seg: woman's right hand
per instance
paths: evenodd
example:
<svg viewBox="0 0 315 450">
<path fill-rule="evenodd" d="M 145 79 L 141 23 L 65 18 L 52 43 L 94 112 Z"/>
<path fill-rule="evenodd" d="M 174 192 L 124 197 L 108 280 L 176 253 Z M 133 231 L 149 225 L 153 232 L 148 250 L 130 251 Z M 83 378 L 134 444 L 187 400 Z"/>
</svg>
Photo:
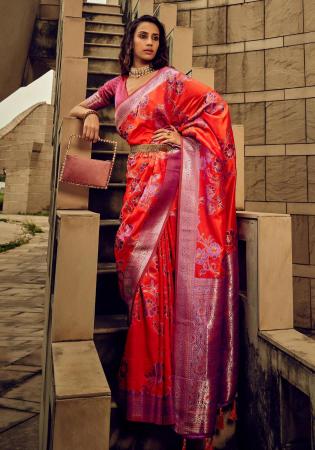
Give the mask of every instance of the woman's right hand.
<svg viewBox="0 0 315 450">
<path fill-rule="evenodd" d="M 98 116 L 95 114 L 88 114 L 84 121 L 83 128 L 82 138 L 89 141 L 93 141 L 94 144 L 99 138 L 99 126 L 100 128 L 99 120 Z"/>
</svg>

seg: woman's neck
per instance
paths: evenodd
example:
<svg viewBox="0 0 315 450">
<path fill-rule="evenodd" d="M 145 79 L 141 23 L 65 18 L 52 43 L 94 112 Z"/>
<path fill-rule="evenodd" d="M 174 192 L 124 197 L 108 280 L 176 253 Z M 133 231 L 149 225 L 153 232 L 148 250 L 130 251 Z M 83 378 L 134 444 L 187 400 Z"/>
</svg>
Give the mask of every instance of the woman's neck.
<svg viewBox="0 0 315 450">
<path fill-rule="evenodd" d="M 132 66 L 133 67 L 138 68 L 145 67 L 149 65 L 150 65 L 151 61 L 145 61 L 140 59 L 134 58 L 134 60 Z"/>
</svg>

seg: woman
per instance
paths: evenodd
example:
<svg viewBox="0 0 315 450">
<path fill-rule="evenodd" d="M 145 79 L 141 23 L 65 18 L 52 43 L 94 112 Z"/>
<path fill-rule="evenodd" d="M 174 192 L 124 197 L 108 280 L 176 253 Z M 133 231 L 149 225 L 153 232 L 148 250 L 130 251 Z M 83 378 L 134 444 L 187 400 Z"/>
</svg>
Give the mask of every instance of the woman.
<svg viewBox="0 0 315 450">
<path fill-rule="evenodd" d="M 126 187 L 121 214 L 121 223 L 115 240 L 115 255 L 121 292 L 129 308 L 130 325 L 119 375 L 121 402 L 125 408 L 127 420 L 170 425 L 183 437 L 183 449 L 187 439 L 204 439 L 204 448 L 211 449 L 215 428 L 223 428 L 223 408 L 234 406 L 229 417 L 236 420 L 235 401 L 238 366 L 238 291 L 237 238 L 235 204 L 235 185 L 236 177 L 235 148 L 228 105 L 216 91 L 168 66 L 166 42 L 164 27 L 155 17 L 145 15 L 130 24 L 123 39 L 120 53 L 121 75 L 107 82 L 94 94 L 72 109 L 71 115 L 84 119 L 83 134 L 85 138 L 96 142 L 99 136 L 99 120 L 96 110 L 115 102 L 115 119 L 118 133 L 129 142 L 131 149 L 127 164 Z"/>
</svg>

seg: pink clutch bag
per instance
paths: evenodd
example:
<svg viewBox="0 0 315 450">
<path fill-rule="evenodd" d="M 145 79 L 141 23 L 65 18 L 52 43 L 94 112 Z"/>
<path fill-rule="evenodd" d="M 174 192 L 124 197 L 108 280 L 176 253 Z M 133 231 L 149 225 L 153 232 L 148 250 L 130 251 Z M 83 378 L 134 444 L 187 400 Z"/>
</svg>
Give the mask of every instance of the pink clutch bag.
<svg viewBox="0 0 315 450">
<path fill-rule="evenodd" d="M 71 142 L 74 137 L 82 139 L 82 136 L 78 135 L 71 135 L 69 139 L 65 156 L 61 169 L 59 178 L 59 182 L 67 183 L 86 187 L 103 189 L 107 189 L 115 161 L 117 149 L 117 142 L 100 138 L 99 141 L 114 144 L 114 150 L 112 160 L 104 161 L 80 157 L 76 155 L 72 155 L 68 154 L 70 150 Z"/>
</svg>

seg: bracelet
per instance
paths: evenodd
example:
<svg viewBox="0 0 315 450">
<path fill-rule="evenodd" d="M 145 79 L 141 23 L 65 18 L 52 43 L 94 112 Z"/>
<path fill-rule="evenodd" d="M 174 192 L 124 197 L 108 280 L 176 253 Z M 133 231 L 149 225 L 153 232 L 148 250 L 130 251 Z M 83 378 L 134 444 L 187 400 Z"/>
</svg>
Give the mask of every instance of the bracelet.
<svg viewBox="0 0 315 450">
<path fill-rule="evenodd" d="M 89 111 L 85 112 L 82 118 L 83 120 L 84 121 L 88 115 L 94 114 L 97 115 L 97 116 L 100 120 L 100 116 L 98 112 L 94 110 L 87 110 Z"/>
</svg>

